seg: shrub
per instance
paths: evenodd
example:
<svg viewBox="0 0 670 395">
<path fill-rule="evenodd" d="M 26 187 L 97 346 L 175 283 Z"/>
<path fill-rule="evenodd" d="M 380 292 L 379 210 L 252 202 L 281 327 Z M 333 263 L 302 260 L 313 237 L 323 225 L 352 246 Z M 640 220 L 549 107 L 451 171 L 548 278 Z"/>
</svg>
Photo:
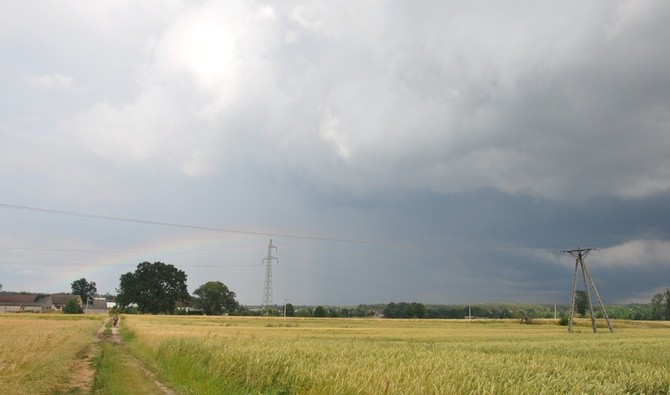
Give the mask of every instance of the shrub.
<svg viewBox="0 0 670 395">
<path fill-rule="evenodd" d="M 63 308 L 63 313 L 68 314 L 82 314 L 83 310 L 81 306 L 79 305 L 75 299 L 70 299 Z"/>
</svg>

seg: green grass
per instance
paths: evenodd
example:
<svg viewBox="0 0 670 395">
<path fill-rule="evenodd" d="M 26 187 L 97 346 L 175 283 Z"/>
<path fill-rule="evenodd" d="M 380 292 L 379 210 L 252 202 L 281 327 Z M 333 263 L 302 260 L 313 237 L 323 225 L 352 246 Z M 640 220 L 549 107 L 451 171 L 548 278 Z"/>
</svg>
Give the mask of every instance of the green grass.
<svg viewBox="0 0 670 395">
<path fill-rule="evenodd" d="M 108 394 L 112 395 L 121 394 L 163 394 L 153 381 L 149 379 L 140 366 L 139 362 L 127 352 L 123 345 L 115 345 L 104 341 L 101 345 L 101 352 L 94 362 L 94 367 L 96 371 L 94 382 L 94 390 L 95 394 Z"/>
</svg>

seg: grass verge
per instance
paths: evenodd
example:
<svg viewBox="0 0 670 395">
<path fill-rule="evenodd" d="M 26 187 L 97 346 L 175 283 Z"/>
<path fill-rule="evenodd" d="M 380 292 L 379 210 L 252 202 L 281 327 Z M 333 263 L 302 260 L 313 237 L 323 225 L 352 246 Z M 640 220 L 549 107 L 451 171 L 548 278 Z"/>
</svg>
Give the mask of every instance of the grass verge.
<svg viewBox="0 0 670 395">
<path fill-rule="evenodd" d="M 96 371 L 94 382 L 94 392 L 97 394 L 126 394 L 130 393 L 145 394 L 164 394 L 153 381 L 148 379 L 143 369 L 137 360 L 129 354 L 125 346 L 112 344 L 107 342 L 102 342 L 100 354 L 94 362 L 94 367 Z"/>
</svg>

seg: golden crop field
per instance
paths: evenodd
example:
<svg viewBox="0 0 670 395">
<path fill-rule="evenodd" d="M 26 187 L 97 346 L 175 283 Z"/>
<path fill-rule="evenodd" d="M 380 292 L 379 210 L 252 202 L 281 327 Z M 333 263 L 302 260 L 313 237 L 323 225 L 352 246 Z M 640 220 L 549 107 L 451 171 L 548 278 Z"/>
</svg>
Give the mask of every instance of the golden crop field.
<svg viewBox="0 0 670 395">
<path fill-rule="evenodd" d="M 0 394 L 45 394 L 62 393 L 71 389 L 78 369 L 82 363 L 88 363 L 87 358 L 92 347 L 96 332 L 105 316 L 98 315 L 14 314 L 1 314 L 0 319 Z"/>
<path fill-rule="evenodd" d="M 128 315 L 123 318 L 123 329 L 129 349 L 162 380 L 179 393 L 372 394 L 446 394 L 472 393 L 485 394 L 621 393 L 670 394 L 670 326 L 666 323 L 616 322 L 614 335 L 603 329 L 594 335 L 586 322 L 576 328 L 576 333 L 568 334 L 566 327 L 554 325 L 522 325 L 516 321 L 482 321 L 284 318 L 141 316 Z"/>
<path fill-rule="evenodd" d="M 615 322 L 615 334 L 609 334 L 604 327 L 598 334 L 592 334 L 586 320 L 576 327 L 576 333 L 568 334 L 567 329 L 547 321 L 542 325 L 522 325 L 516 321 L 493 321 L 278 318 L 242 317 L 122 316 L 123 344 L 103 342 L 95 334 L 107 316 L 71 316 L 50 314 L 0 315 L 0 394 L 167 393 L 164 384 L 176 393 L 215 394 L 456 394 L 623 393 L 670 394 L 670 322 Z M 75 385 L 81 364 L 88 364 L 96 377 L 84 388 Z"/>
</svg>

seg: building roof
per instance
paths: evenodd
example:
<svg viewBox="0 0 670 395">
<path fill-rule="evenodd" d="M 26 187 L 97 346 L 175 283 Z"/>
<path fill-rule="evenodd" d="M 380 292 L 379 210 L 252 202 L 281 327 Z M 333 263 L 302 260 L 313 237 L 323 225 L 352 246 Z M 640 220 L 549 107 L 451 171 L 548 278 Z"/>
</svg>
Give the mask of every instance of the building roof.
<svg viewBox="0 0 670 395">
<path fill-rule="evenodd" d="M 107 303 L 105 299 L 97 299 L 97 298 L 93 300 L 93 302 L 88 305 L 88 308 L 91 309 L 106 310 L 107 308 Z"/>
<path fill-rule="evenodd" d="M 78 303 L 81 304 L 81 298 L 79 295 L 69 294 L 52 294 L 51 296 L 53 304 L 64 305 L 70 300 L 73 299 L 77 300 Z"/>
<path fill-rule="evenodd" d="M 0 303 L 27 303 L 36 302 L 41 297 L 36 294 L 16 294 L 2 293 L 0 296 Z"/>
</svg>

